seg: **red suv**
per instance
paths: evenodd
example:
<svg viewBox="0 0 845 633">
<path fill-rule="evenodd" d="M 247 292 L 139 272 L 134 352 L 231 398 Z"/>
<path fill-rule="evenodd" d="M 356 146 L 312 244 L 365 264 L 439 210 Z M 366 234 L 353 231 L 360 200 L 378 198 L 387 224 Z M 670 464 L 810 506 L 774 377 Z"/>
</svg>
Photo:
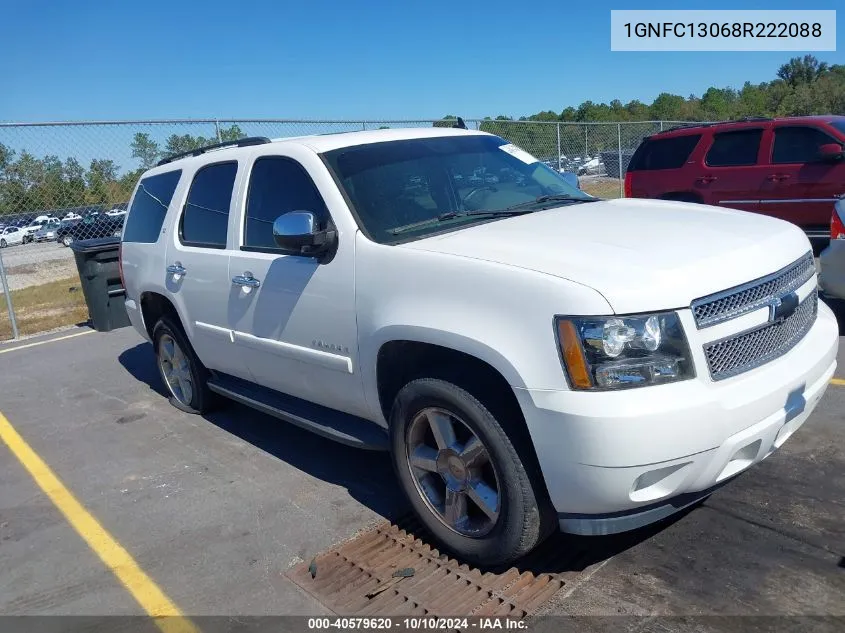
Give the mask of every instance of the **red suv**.
<svg viewBox="0 0 845 633">
<path fill-rule="evenodd" d="M 739 209 L 777 217 L 797 224 L 813 239 L 827 239 L 834 202 L 845 193 L 845 160 L 842 155 L 845 144 L 845 116 L 808 116 L 770 119 L 754 118 L 676 128 L 646 137 L 632 157 L 625 176 L 625 197 L 654 198 L 690 201 Z"/>
</svg>

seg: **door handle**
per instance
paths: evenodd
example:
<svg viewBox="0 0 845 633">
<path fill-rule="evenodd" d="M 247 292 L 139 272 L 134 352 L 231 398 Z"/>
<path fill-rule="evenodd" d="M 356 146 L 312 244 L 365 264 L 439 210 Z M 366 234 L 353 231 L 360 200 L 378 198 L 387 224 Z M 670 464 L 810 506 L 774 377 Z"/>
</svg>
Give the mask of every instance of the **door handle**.
<svg viewBox="0 0 845 633">
<path fill-rule="evenodd" d="M 707 175 L 709 176 L 705 176 L 697 178 L 697 182 L 703 183 L 704 184 L 708 184 L 718 179 L 717 178 L 717 177 Z"/>
<path fill-rule="evenodd" d="M 174 264 L 168 265 L 166 269 L 169 274 L 181 276 L 187 272 L 185 268 L 178 262 Z"/>
<path fill-rule="evenodd" d="M 260 285 L 260 281 L 252 276 L 252 273 L 246 272 L 242 275 L 238 275 L 232 278 L 232 284 L 238 285 L 250 288 L 258 288 Z"/>
<path fill-rule="evenodd" d="M 791 176 L 787 174 L 772 174 L 767 177 L 767 180 L 777 182 L 789 179 Z"/>
</svg>

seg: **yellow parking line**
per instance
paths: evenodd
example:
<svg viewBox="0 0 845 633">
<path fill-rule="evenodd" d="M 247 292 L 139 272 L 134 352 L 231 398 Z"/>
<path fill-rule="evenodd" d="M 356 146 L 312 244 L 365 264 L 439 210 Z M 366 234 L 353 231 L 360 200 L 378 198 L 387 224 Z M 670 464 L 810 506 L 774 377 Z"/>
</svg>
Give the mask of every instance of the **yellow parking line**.
<svg viewBox="0 0 845 633">
<path fill-rule="evenodd" d="M 0 437 L 44 492 L 81 537 L 111 571 L 139 604 L 152 618 L 163 633 L 199 633 L 196 627 L 146 574 L 132 557 L 82 505 L 64 485 L 49 467 L 26 442 L 19 434 L 4 415 L 0 412 Z"/>
<path fill-rule="evenodd" d="M 839 386 L 845 386 L 845 379 L 833 378 L 830 381 L 831 384 Z"/>
<path fill-rule="evenodd" d="M 5 349 L 0 349 L 0 354 L 6 353 L 38 346 L 45 344 L 73 338 L 94 332 L 96 330 L 84 330 L 84 331 L 59 337 L 55 338 L 31 343 L 12 347 Z"/>
</svg>

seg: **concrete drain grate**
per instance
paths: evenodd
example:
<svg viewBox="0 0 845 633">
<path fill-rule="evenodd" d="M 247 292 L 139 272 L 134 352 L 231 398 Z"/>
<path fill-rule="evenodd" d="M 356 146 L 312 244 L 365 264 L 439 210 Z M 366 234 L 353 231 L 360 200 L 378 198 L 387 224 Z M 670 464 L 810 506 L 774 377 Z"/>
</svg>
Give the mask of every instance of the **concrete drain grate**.
<svg viewBox="0 0 845 633">
<path fill-rule="evenodd" d="M 286 576 L 313 596 L 334 613 L 342 616 L 495 616 L 517 619 L 528 617 L 563 586 L 564 582 L 558 575 L 544 573 L 537 574 L 512 568 L 498 572 L 483 572 L 443 555 L 415 535 L 414 531 L 386 522 L 289 570 Z M 409 575 L 408 568 L 413 568 L 413 575 Z"/>
</svg>

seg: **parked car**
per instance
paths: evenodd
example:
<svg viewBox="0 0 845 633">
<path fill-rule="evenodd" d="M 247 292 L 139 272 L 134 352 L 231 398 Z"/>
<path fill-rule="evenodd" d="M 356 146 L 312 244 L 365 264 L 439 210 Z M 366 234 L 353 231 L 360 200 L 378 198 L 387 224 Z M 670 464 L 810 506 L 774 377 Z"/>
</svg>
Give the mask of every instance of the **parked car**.
<svg viewBox="0 0 845 633">
<path fill-rule="evenodd" d="M 818 297 L 814 262 L 806 234 L 784 220 L 674 201 L 600 200 L 572 187 L 560 174 L 502 138 L 476 130 L 420 128 L 347 133 L 274 141 L 256 137 L 165 160 L 143 174 L 131 200 L 119 255 L 127 315 L 140 335 L 152 342 L 159 372 L 174 407 L 193 413 L 208 412 L 222 395 L 348 445 L 390 452 L 398 481 L 421 521 L 442 546 L 469 563 L 510 564 L 557 529 L 578 534 L 608 534 L 647 525 L 694 503 L 778 449 L 812 413 L 836 368 L 839 334 L 835 316 Z M 510 167 L 524 177 L 524 183 L 500 182 L 495 187 L 455 182 L 450 176 L 472 160 L 493 174 Z M 424 193 L 408 194 L 406 184 L 413 175 L 429 183 Z"/>
<path fill-rule="evenodd" d="M 0 233 L 0 247 L 4 248 L 8 246 L 23 243 L 25 232 L 18 227 L 12 226 L 5 226 Z"/>
<path fill-rule="evenodd" d="M 52 241 L 56 239 L 56 232 L 61 225 L 61 221 L 57 219 L 53 219 L 47 222 L 46 222 L 37 230 L 32 235 L 32 241 L 37 242 Z"/>
<path fill-rule="evenodd" d="M 814 240 L 827 240 L 829 222 L 835 200 L 845 192 L 845 161 L 842 154 L 845 141 L 845 116 L 808 116 L 770 119 L 758 118 L 676 128 L 647 137 L 636 150 L 626 172 L 625 187 L 626 197 L 657 198 L 710 204 L 764 214 L 790 221 L 799 226 Z"/>
<path fill-rule="evenodd" d="M 821 253 L 819 259 L 819 285 L 826 296 L 845 301 L 845 197 L 840 197 L 834 204 L 834 209 L 831 216 L 829 239 L 829 244 Z"/>
<path fill-rule="evenodd" d="M 35 233 L 47 222 L 45 221 L 34 220 L 20 228 L 23 230 L 23 237 L 22 239 L 24 244 L 28 243 L 34 240 Z"/>
<path fill-rule="evenodd" d="M 76 240 L 98 238 L 110 236 L 120 236 L 125 216 L 111 217 L 104 214 L 98 215 L 89 215 L 82 219 L 65 224 L 57 228 L 55 234 L 56 241 L 67 247 Z"/>
<path fill-rule="evenodd" d="M 77 213 L 73 212 L 69 212 L 61 219 L 64 220 L 76 220 L 81 219 L 82 216 Z"/>
</svg>

